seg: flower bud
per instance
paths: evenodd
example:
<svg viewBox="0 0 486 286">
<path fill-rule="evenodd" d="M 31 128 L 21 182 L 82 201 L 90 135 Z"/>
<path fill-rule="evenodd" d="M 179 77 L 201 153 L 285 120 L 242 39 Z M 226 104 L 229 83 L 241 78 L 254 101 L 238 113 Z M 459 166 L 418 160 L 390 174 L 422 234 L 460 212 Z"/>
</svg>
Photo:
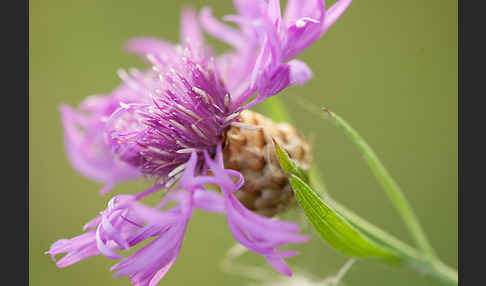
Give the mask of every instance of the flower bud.
<svg viewBox="0 0 486 286">
<path fill-rule="evenodd" d="M 272 138 L 289 153 L 290 157 L 298 163 L 304 170 L 308 171 L 312 161 L 311 149 L 309 145 L 296 129 L 287 123 L 277 123 L 258 113 L 244 109 L 239 116 L 239 122 L 232 124 L 225 133 L 225 143 L 223 151 L 225 164 L 227 168 L 239 171 L 245 177 L 245 185 L 234 194 L 248 209 L 265 216 L 271 217 L 284 211 L 295 202 L 293 193 L 288 180 L 288 175 L 280 167 L 273 144 Z"/>
</svg>

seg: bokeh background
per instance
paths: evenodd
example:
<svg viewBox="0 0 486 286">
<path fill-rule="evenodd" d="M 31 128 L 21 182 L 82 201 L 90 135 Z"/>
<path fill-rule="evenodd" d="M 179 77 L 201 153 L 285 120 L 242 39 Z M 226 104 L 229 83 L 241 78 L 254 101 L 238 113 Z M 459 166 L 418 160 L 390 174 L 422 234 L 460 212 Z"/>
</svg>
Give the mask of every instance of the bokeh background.
<svg viewBox="0 0 486 286">
<path fill-rule="evenodd" d="M 303 87 L 290 87 L 279 95 L 290 110 L 297 126 L 307 137 L 312 138 L 315 149 L 315 161 L 321 170 L 327 186 L 334 197 L 364 217 L 406 241 L 412 243 L 403 225 L 356 149 L 338 128 L 302 107 L 302 103 L 315 108 L 327 106 L 350 122 L 367 140 L 399 183 L 414 207 L 434 247 L 447 264 L 457 268 L 458 248 L 457 196 L 458 192 L 457 41 L 457 1 L 447 0 L 372 1 L 354 1 L 340 20 L 320 40 L 299 56 L 314 70 L 314 78 Z M 216 17 L 234 12 L 231 1 L 212 0 L 196 1 L 173 1 L 151 0 L 142 1 L 114 0 L 94 1 L 30 0 L 30 36 L 29 59 L 30 109 L 29 152 L 30 196 L 29 257 L 30 285 L 130 285 L 126 277 L 114 279 L 108 269 L 116 262 L 100 257 L 95 257 L 64 269 L 58 269 L 47 255 L 43 254 L 56 239 L 78 235 L 83 224 L 99 213 L 114 193 L 133 193 L 147 186 L 148 182 L 138 181 L 119 185 L 111 195 L 100 197 L 97 192 L 100 186 L 75 173 L 65 157 L 58 104 L 78 105 L 87 95 L 110 92 L 120 81 L 116 74 L 117 68 L 143 67 L 142 61 L 122 50 L 123 41 L 135 36 L 150 35 L 178 41 L 179 13 L 184 4 L 196 7 L 211 6 Z M 234 243 L 223 217 L 198 211 L 190 222 L 180 257 L 160 285 L 246 285 L 253 280 L 221 272 L 219 265 L 226 252 Z M 312 242 L 294 247 L 301 251 L 301 255 L 288 260 L 296 272 L 303 270 L 320 279 L 336 272 L 347 258 L 324 244 L 308 226 L 305 231 L 313 235 Z M 357 262 L 345 278 L 346 285 L 439 285 L 411 271 L 391 268 L 374 262 Z M 248 253 L 240 261 L 271 271 L 262 257 Z M 296 212 L 289 217 L 301 222 L 303 218 Z M 227 47 L 217 44 L 220 51 Z"/>
</svg>

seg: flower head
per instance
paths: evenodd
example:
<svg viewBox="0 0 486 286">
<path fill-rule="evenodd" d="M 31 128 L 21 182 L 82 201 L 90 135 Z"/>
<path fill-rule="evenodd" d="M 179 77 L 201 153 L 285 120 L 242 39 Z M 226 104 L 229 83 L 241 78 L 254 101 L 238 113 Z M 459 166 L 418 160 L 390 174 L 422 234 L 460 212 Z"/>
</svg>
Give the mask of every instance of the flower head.
<svg viewBox="0 0 486 286">
<path fill-rule="evenodd" d="M 222 139 L 223 128 L 230 123 L 230 99 L 229 94 L 219 79 L 215 67 L 210 58 L 199 54 L 191 48 L 186 46 L 169 50 L 169 54 L 147 55 L 153 65 L 154 73 L 149 77 L 138 79 L 131 77 L 127 78 L 133 85 L 147 90 L 146 96 L 150 98 L 149 102 L 120 103 L 120 107 L 111 115 L 106 127 L 106 134 L 113 151 L 119 158 L 133 166 L 140 168 L 141 172 L 162 177 L 171 177 L 171 171 L 184 164 L 192 151 L 212 150 Z"/>
<path fill-rule="evenodd" d="M 226 167 L 222 145 L 227 143 L 228 129 L 234 126 L 256 130 L 260 128 L 240 122 L 242 113 L 251 106 L 279 92 L 290 85 L 304 83 L 313 75 L 306 64 L 292 58 L 322 35 L 349 4 L 350 0 L 340 0 L 326 11 L 323 2 L 318 0 L 290 1 L 282 17 L 278 0 L 258 1 L 234 0 L 238 14 L 225 17 L 239 25 L 239 29 L 232 28 L 213 18 L 208 8 L 203 9 L 198 17 L 194 10 L 187 9 L 182 12 L 181 45 L 176 45 L 162 40 L 144 37 L 132 39 L 126 45 L 128 51 L 142 56 L 152 68 L 142 71 L 118 71 L 123 82 L 111 95 L 86 98 L 77 112 L 66 106 L 61 107 L 68 155 L 74 167 L 89 178 L 104 183 L 103 194 L 117 182 L 144 176 L 151 176 L 157 179 L 153 187 L 135 195 L 118 195 L 111 200 L 107 209 L 85 226 L 86 233 L 74 238 L 56 241 L 47 253 L 54 258 L 57 254 L 68 253 L 56 263 L 60 267 L 65 267 L 93 255 L 103 255 L 111 259 L 123 259 L 112 268 L 116 276 L 128 275 L 133 285 L 156 285 L 174 263 L 180 251 L 187 224 L 195 208 L 226 215 L 228 225 L 236 240 L 254 253 L 261 254 L 278 272 L 291 276 L 291 270 L 283 259 L 296 255 L 296 251 L 278 251 L 279 247 L 292 243 L 304 243 L 309 239 L 301 234 L 298 225 L 265 217 L 251 211 L 240 201 L 242 188 L 248 179 L 242 175 L 251 174 L 243 170 L 237 171 Z M 222 55 L 214 55 L 204 41 L 201 27 L 208 33 L 230 44 L 235 50 Z M 140 203 L 140 199 L 162 189 L 168 194 L 158 206 L 151 208 Z M 126 258 L 120 253 L 152 237 L 151 242 Z M 257 140 L 251 134 L 236 140 Z M 258 156 L 265 156 L 264 151 L 251 149 Z M 175 202 L 176 206 L 166 209 L 168 202 Z M 218 188 L 219 192 L 209 189 L 209 185 Z M 282 136 L 284 141 L 295 137 Z"/>
</svg>

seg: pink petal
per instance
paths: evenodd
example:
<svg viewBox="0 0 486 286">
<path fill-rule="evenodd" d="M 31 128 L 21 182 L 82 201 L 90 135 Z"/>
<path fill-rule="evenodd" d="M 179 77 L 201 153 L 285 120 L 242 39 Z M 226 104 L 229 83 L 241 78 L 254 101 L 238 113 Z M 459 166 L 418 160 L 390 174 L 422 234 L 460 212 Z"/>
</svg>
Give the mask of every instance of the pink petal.
<svg viewBox="0 0 486 286">
<path fill-rule="evenodd" d="M 289 65 L 290 69 L 290 83 L 293 84 L 302 85 L 306 83 L 312 76 L 313 74 L 311 70 L 307 65 L 307 64 L 299 60 L 292 60 L 287 63 Z"/>
<path fill-rule="evenodd" d="M 181 42 L 191 45 L 202 46 L 204 42 L 203 36 L 200 29 L 196 12 L 193 8 L 184 8 L 181 15 Z"/>
<path fill-rule="evenodd" d="M 324 19 L 324 21 L 321 34 L 325 32 L 346 10 L 350 4 L 351 4 L 352 0 L 339 0 L 330 7 L 326 12 Z"/>
<path fill-rule="evenodd" d="M 205 6 L 200 13 L 200 18 L 201 24 L 209 34 L 227 43 L 236 48 L 245 46 L 245 40 L 243 36 L 236 30 L 222 23 L 213 17 L 212 14 L 211 9 Z"/>
<path fill-rule="evenodd" d="M 163 40 L 150 37 L 137 37 L 129 40 L 125 43 L 125 49 L 129 52 L 144 56 L 147 54 L 161 55 L 162 54 L 172 54 L 174 51 L 174 47 L 172 43 L 167 42 Z"/>
</svg>

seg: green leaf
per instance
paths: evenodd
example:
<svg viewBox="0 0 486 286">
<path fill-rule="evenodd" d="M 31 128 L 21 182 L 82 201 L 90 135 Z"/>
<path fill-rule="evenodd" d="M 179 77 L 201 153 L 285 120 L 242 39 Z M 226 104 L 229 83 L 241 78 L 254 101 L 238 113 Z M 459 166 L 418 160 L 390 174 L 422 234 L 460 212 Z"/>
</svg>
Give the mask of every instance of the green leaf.
<svg viewBox="0 0 486 286">
<path fill-rule="evenodd" d="M 398 259 L 398 255 L 391 250 L 374 243 L 370 240 L 357 229 L 351 225 L 323 201 L 315 191 L 313 191 L 307 183 L 309 180 L 306 172 L 298 166 L 280 146 L 274 140 L 278 159 L 283 170 L 291 174 L 289 181 L 295 193 L 296 198 L 306 215 L 322 238 L 339 251 L 352 256 L 361 257 L 372 257 L 388 259 L 394 258 Z"/>
<path fill-rule="evenodd" d="M 339 251 L 351 256 L 362 257 L 373 257 L 387 259 L 398 258 L 396 254 L 390 250 L 375 244 L 369 240 L 360 232 L 349 224 L 332 209 L 322 201 L 318 195 L 303 181 L 295 175 L 291 175 L 290 179 L 290 183 L 295 193 L 297 201 L 301 206 L 308 218 L 322 238 Z"/>
</svg>

